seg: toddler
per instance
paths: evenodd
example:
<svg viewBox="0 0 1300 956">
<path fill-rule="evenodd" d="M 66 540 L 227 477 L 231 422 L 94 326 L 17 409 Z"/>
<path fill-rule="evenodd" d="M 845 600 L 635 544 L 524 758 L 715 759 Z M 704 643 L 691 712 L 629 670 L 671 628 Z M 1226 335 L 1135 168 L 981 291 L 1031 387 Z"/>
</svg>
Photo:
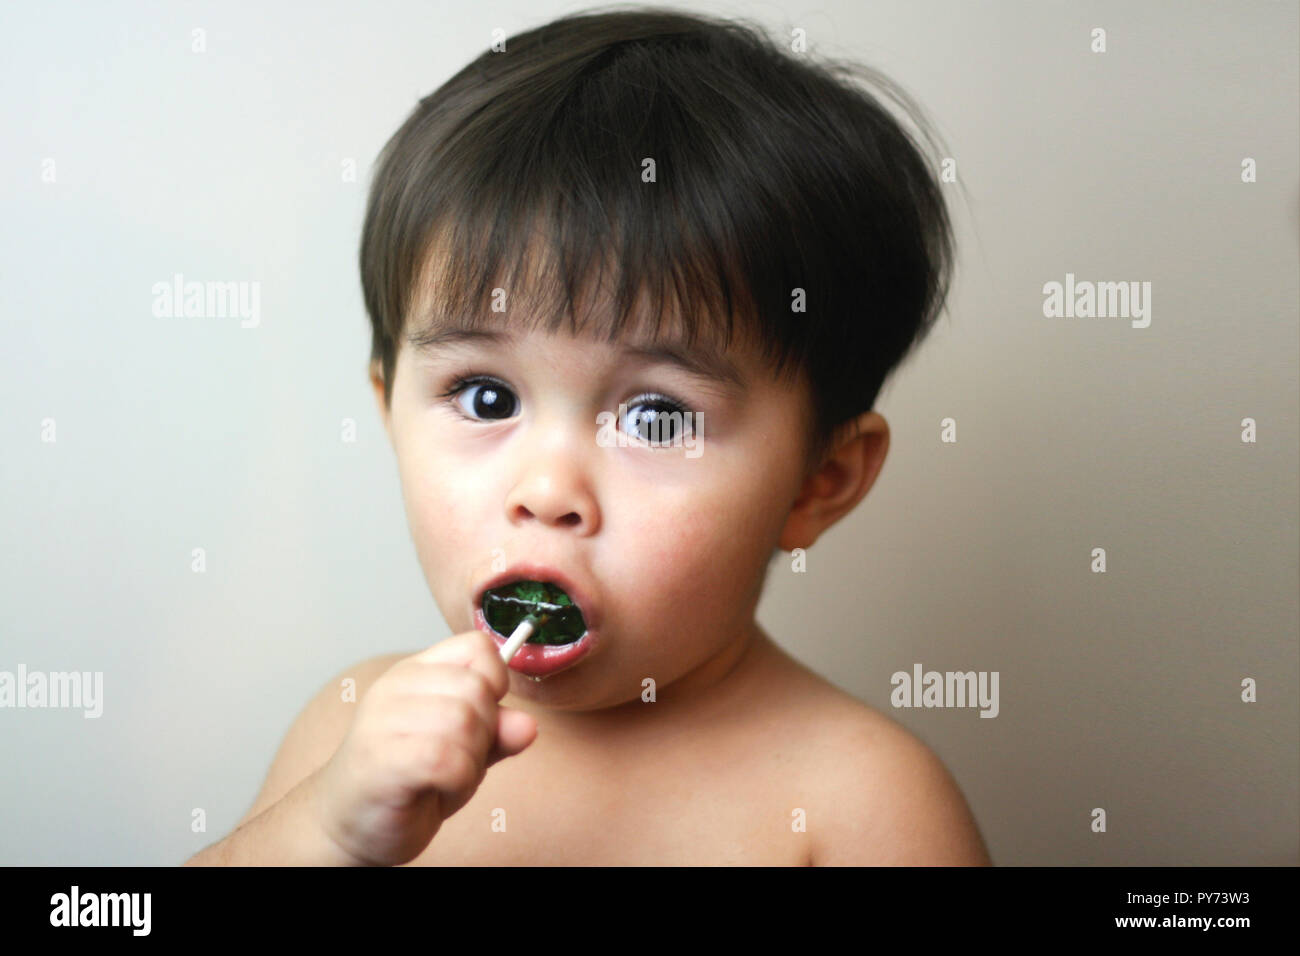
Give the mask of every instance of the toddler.
<svg viewBox="0 0 1300 956">
<path fill-rule="evenodd" d="M 360 240 L 361 281 L 374 336 L 369 380 L 398 465 L 407 518 L 424 578 L 454 636 L 423 650 L 371 657 L 332 676 L 289 729 L 256 800 L 236 829 L 188 864 L 431 865 L 986 865 L 990 860 L 962 794 L 935 754 L 894 720 L 841 691 L 785 653 L 754 619 L 769 567 L 781 554 L 807 548 L 858 504 L 876 479 L 890 444 L 887 422 L 871 409 L 886 377 L 930 328 L 946 297 L 952 262 L 952 229 L 931 160 L 857 76 L 909 107 L 911 102 L 879 73 L 851 64 L 813 61 L 795 30 L 788 49 L 749 24 L 648 8 L 571 15 L 496 43 L 419 104 L 379 155 Z M 498 648 L 527 613 L 541 623 L 507 665 Z"/>
</svg>

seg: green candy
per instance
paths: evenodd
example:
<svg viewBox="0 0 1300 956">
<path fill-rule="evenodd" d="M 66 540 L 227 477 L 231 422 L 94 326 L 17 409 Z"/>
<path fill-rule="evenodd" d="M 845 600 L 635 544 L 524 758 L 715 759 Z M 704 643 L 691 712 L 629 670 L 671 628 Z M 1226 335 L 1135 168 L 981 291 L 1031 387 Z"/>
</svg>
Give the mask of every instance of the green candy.
<svg viewBox="0 0 1300 956">
<path fill-rule="evenodd" d="M 494 631 L 508 638 L 523 619 L 531 614 L 536 616 L 538 623 L 526 643 L 534 644 L 557 645 L 572 643 L 584 635 L 587 629 L 580 610 L 563 590 L 554 585 L 535 581 L 519 581 L 503 587 L 489 590 L 484 595 L 482 604 L 485 620 Z"/>
</svg>

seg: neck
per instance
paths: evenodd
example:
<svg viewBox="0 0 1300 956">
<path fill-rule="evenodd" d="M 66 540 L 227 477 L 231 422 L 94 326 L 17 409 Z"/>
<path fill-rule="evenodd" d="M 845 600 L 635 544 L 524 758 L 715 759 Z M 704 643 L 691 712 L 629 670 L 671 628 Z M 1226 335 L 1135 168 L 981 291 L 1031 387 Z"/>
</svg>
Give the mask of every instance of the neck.
<svg viewBox="0 0 1300 956">
<path fill-rule="evenodd" d="M 607 708 L 583 711 L 555 710 L 533 701 L 521 701 L 510 695 L 501 703 L 528 712 L 538 720 L 540 734 L 556 733 L 565 737 L 592 739 L 597 736 L 608 740 L 611 734 L 621 739 L 651 726 L 657 736 L 679 721 L 695 722 L 714 712 L 725 711 L 769 657 L 774 647 L 769 638 L 752 620 L 740 637 L 682 677 L 667 685 L 656 686 L 653 705 L 643 701 L 640 696 Z"/>
</svg>

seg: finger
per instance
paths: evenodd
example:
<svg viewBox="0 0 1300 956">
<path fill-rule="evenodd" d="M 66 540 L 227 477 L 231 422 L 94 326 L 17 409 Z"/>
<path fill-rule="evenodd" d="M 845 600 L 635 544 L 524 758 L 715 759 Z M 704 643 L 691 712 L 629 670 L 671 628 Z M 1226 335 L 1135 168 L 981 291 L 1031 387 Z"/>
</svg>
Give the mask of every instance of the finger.
<svg viewBox="0 0 1300 956">
<path fill-rule="evenodd" d="M 526 748 L 536 739 L 538 732 L 537 720 L 531 715 L 513 708 L 501 707 L 498 712 L 498 724 L 495 744 L 489 752 L 487 764 L 489 767 L 507 757 L 517 754 Z"/>
<path fill-rule="evenodd" d="M 455 635 L 415 655 L 415 659 L 428 663 L 455 663 L 479 672 L 487 681 L 495 700 L 500 700 L 509 689 L 509 678 L 506 665 L 501 659 L 496 643 L 487 633 L 475 630 Z"/>
<path fill-rule="evenodd" d="M 498 718 L 498 704 L 487 681 L 480 672 L 464 666 L 444 663 L 430 666 L 426 670 L 422 682 L 414 689 L 414 696 L 427 697 L 431 691 L 435 696 L 459 700 L 472 706 L 481 735 L 482 752 L 486 752 L 495 735 Z"/>
<path fill-rule="evenodd" d="M 473 792 L 482 778 L 485 768 L 467 748 L 449 738 L 413 741 L 409 744 L 416 779 L 422 789 L 434 788 L 447 798 L 464 797 Z M 445 810 L 443 816 L 450 815 L 451 810 Z"/>
</svg>

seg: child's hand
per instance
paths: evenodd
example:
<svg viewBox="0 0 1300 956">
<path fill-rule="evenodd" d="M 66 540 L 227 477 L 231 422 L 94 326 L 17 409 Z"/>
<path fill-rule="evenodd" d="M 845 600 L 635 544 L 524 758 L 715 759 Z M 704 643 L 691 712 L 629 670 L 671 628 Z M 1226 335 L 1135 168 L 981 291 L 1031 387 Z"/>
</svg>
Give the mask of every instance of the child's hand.
<svg viewBox="0 0 1300 956">
<path fill-rule="evenodd" d="M 477 630 L 455 635 L 417 654 L 400 660 L 376 679 L 359 703 L 349 731 L 333 756 L 315 775 L 321 821 L 329 837 L 360 864 L 393 865 L 411 861 L 427 847 L 443 821 L 469 801 L 492 764 L 525 749 L 537 736 L 535 718 L 515 709 L 497 706 L 509 688 L 508 671 L 491 636 Z"/>
</svg>

